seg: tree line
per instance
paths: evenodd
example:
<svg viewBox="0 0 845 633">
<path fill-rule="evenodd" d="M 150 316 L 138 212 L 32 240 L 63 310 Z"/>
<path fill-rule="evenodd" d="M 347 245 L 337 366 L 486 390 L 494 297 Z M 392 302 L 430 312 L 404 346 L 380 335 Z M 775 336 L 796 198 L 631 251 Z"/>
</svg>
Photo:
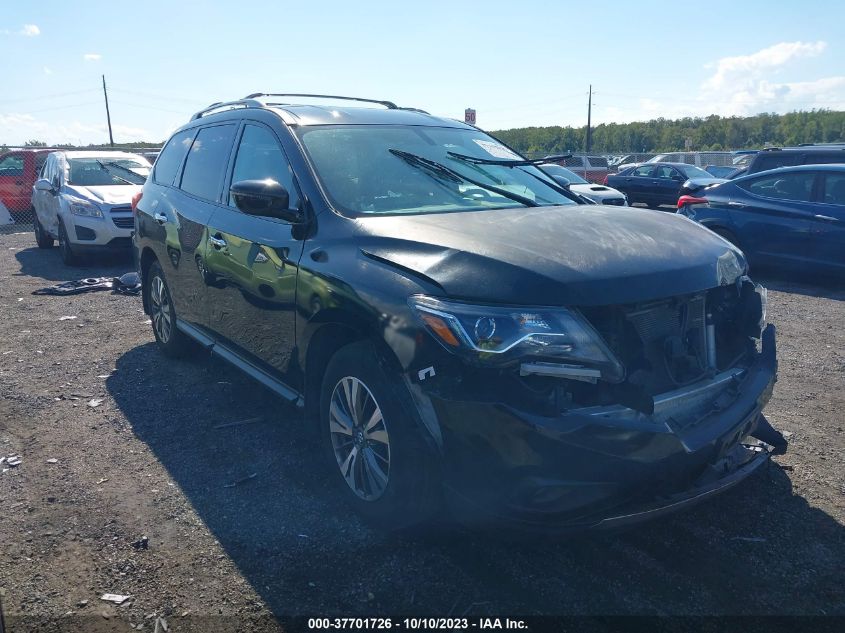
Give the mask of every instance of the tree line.
<svg viewBox="0 0 845 633">
<path fill-rule="evenodd" d="M 600 124 L 592 128 L 592 153 L 649 153 L 684 150 L 710 151 L 795 145 L 809 143 L 845 142 L 845 112 L 822 109 L 808 111 L 798 111 L 785 114 L 764 113 L 747 117 L 723 117 L 716 115 L 671 120 L 660 118 L 644 122 Z M 490 132 L 494 136 L 524 154 L 535 155 L 586 151 L 586 126 L 578 127 L 551 126 L 518 128 Z"/>
</svg>

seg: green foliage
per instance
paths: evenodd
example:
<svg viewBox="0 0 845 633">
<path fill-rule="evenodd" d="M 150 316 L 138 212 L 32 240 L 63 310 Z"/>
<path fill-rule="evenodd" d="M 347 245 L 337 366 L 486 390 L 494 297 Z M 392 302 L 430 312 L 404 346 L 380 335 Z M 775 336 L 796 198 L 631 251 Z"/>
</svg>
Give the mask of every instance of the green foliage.
<svg viewBox="0 0 845 633">
<path fill-rule="evenodd" d="M 47 143 L 42 141 L 33 139 L 33 140 L 26 141 L 24 145 L 26 147 L 46 147 Z"/>
<path fill-rule="evenodd" d="M 594 127 L 592 151 L 598 153 L 648 153 L 684 150 L 687 139 L 692 143 L 690 149 L 699 151 L 756 148 L 772 145 L 781 146 L 811 143 L 845 141 L 845 112 L 822 110 L 798 111 L 782 115 L 764 113 L 749 117 L 721 117 L 715 114 L 704 118 L 685 118 L 676 120 L 658 119 L 644 122 L 600 124 Z M 585 151 L 586 126 L 578 128 L 552 126 L 520 128 L 491 132 L 496 137 L 524 154 L 533 155 Z"/>
</svg>

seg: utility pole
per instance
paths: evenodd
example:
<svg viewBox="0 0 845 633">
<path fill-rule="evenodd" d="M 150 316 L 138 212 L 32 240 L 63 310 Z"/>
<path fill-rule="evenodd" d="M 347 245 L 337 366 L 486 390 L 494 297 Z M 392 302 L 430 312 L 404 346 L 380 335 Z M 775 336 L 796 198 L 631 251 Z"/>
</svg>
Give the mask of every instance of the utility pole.
<svg viewBox="0 0 845 633">
<path fill-rule="evenodd" d="M 592 143 L 591 122 L 591 108 L 592 88 L 590 84 L 589 88 L 588 107 L 588 117 L 586 135 L 586 151 L 588 154 L 591 150 Z"/>
<path fill-rule="evenodd" d="M 105 102 L 105 106 L 106 110 L 110 144 L 111 147 L 114 147 L 114 143 L 113 139 L 109 108 L 107 92 L 105 78 L 103 74 L 102 77 L 103 87 Z"/>
</svg>

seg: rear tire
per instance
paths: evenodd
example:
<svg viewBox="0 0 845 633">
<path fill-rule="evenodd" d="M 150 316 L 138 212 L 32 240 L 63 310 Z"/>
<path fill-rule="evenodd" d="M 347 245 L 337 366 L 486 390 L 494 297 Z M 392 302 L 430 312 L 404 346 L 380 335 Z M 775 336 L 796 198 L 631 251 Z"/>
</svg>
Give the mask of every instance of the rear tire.
<svg viewBox="0 0 845 633">
<path fill-rule="evenodd" d="M 385 372 L 372 345 L 364 340 L 343 347 L 330 359 L 322 383 L 320 405 L 321 437 L 328 467 L 333 473 L 332 477 L 345 499 L 359 514 L 385 528 L 395 530 L 417 525 L 429 518 L 437 506 L 439 462 L 435 452 L 426 442 L 409 392 L 399 377 Z"/>
<path fill-rule="evenodd" d="M 76 266 L 79 262 L 79 258 L 73 250 L 68 238 L 66 230 L 63 222 L 59 219 L 59 248 L 62 260 L 65 265 L 72 266 Z"/>
<path fill-rule="evenodd" d="M 148 300 L 153 332 L 159 349 L 166 355 L 172 358 L 185 357 L 191 350 L 191 341 L 185 334 L 176 327 L 176 314 L 167 282 L 160 264 L 156 261 L 152 263 L 145 278 L 144 291 Z"/>
<path fill-rule="evenodd" d="M 54 239 L 45 232 L 37 216 L 34 218 L 34 230 L 36 242 L 39 248 L 44 249 L 52 248 L 54 244 Z"/>
</svg>

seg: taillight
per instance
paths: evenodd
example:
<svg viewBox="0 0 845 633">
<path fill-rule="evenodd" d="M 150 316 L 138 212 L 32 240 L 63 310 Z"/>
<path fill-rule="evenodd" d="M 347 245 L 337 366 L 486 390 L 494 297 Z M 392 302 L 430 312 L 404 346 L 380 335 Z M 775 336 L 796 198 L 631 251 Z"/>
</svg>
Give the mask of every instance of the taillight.
<svg viewBox="0 0 845 633">
<path fill-rule="evenodd" d="M 677 204 L 677 208 L 680 209 L 687 205 L 702 204 L 708 204 L 708 200 L 705 198 L 687 195 L 682 195 L 678 200 Z"/>
<path fill-rule="evenodd" d="M 608 175 L 605 175 L 605 176 L 602 183 L 604 186 L 608 186 Z"/>
<path fill-rule="evenodd" d="M 131 209 L 133 214 L 137 212 L 137 208 L 138 204 L 142 198 L 144 192 L 140 191 L 134 195 L 131 200 Z"/>
</svg>

